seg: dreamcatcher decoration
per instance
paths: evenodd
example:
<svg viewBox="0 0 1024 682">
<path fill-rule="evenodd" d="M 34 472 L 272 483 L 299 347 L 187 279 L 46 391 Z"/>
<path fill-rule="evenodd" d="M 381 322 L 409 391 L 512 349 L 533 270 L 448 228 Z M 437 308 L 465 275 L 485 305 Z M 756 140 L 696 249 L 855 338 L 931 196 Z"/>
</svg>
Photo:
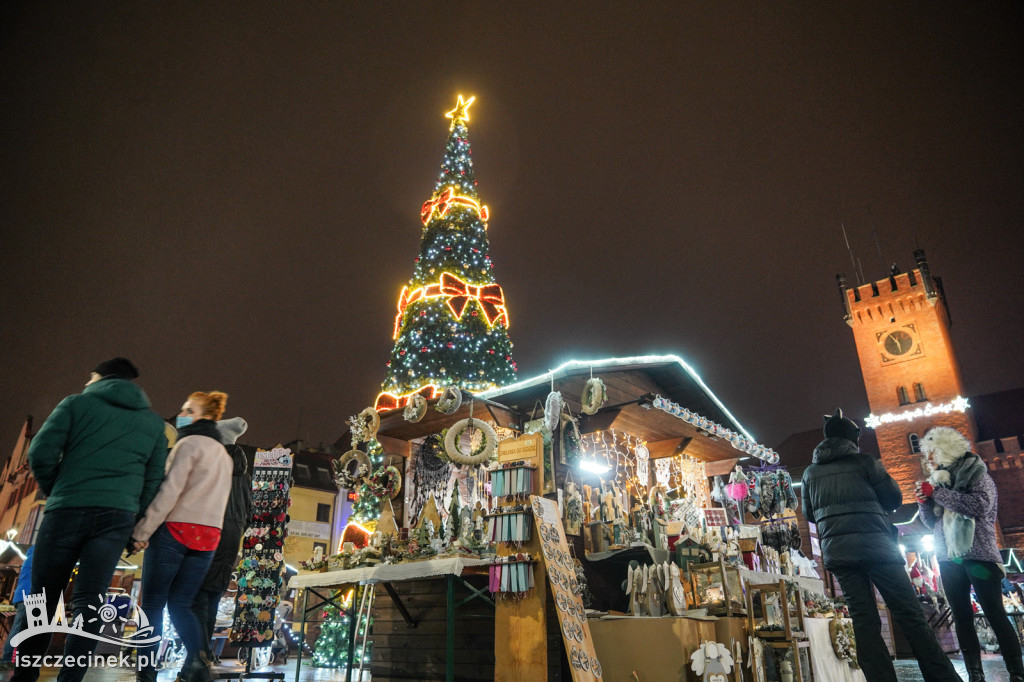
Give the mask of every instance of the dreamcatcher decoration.
<svg viewBox="0 0 1024 682">
<path fill-rule="evenodd" d="M 673 458 L 662 458 L 655 461 L 655 477 L 657 485 L 661 486 L 667 489 L 671 486 Z"/>
<path fill-rule="evenodd" d="M 413 459 L 413 485 L 412 496 L 409 500 L 410 510 L 409 518 L 418 518 L 419 512 L 431 497 L 443 500 L 454 468 L 451 462 L 439 456 L 443 449 L 443 442 L 439 433 L 426 437 Z"/>
</svg>

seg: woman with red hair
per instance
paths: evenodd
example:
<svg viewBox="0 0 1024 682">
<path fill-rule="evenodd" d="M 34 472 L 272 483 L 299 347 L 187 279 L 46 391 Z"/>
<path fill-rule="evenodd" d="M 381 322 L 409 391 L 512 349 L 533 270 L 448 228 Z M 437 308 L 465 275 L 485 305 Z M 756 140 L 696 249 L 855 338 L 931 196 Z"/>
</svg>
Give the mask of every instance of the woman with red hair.
<svg viewBox="0 0 1024 682">
<path fill-rule="evenodd" d="M 191 608 L 193 600 L 209 567 L 220 538 L 224 514 L 230 493 L 233 462 L 225 448 L 216 423 L 224 411 L 228 394 L 216 391 L 192 393 L 186 400 L 177 418 L 178 439 L 168 458 L 166 477 L 154 499 L 133 531 L 130 549 L 147 549 L 143 569 L 141 607 L 159 637 L 162 633 L 163 610 L 166 605 L 172 621 L 188 653 L 182 674 L 187 680 L 212 681 L 209 661 L 203 653 L 203 631 Z M 147 655 L 137 674 L 137 682 L 156 682 L 156 645 L 138 652 Z"/>
</svg>

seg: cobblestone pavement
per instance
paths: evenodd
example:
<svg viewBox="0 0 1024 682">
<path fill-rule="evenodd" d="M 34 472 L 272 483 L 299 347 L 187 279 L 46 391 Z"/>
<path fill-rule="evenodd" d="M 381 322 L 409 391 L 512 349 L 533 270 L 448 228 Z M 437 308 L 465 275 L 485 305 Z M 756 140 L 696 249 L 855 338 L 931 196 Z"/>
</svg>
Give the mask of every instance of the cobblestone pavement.
<svg viewBox="0 0 1024 682">
<path fill-rule="evenodd" d="M 987 682 L 1008 682 L 1009 676 L 1000 655 L 983 655 L 983 665 Z M 895 666 L 898 679 L 902 682 L 923 682 L 924 680 L 916 661 L 913 659 L 895 660 Z M 954 666 L 963 679 L 967 681 L 967 674 L 961 658 L 957 656 L 951 656 Z"/>
</svg>

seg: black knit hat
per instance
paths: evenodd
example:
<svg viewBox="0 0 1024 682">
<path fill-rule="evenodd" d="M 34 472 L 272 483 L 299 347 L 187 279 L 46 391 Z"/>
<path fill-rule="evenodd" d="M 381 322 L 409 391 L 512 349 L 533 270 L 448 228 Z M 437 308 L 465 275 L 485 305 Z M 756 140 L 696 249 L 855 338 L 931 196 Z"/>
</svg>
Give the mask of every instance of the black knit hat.
<svg viewBox="0 0 1024 682">
<path fill-rule="evenodd" d="M 836 437 L 844 438 L 855 443 L 859 442 L 860 432 L 859 427 L 851 420 L 843 416 L 841 409 L 838 407 L 833 415 L 824 415 L 824 425 L 823 430 L 825 438 Z"/>
<path fill-rule="evenodd" d="M 138 370 L 131 361 L 122 357 L 115 357 L 113 359 L 100 363 L 93 371 L 102 377 L 107 378 L 115 378 L 133 380 L 139 376 Z"/>
</svg>

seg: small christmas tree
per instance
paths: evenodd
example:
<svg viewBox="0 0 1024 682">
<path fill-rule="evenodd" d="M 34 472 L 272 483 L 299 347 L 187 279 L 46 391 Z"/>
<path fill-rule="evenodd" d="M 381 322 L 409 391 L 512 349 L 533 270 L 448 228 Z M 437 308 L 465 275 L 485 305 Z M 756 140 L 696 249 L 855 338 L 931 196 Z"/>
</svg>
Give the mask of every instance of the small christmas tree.
<svg viewBox="0 0 1024 682">
<path fill-rule="evenodd" d="M 350 629 L 350 615 L 351 605 L 345 609 L 339 609 L 332 605 L 327 605 L 322 614 L 324 621 L 317 639 L 313 655 L 313 666 L 331 668 L 348 667 L 348 645 Z M 372 642 L 368 637 L 365 649 L 361 651 L 363 636 L 367 628 L 372 627 L 372 617 L 364 617 L 359 622 L 354 653 L 357 657 L 361 656 L 363 663 L 367 664 L 371 662 Z M 335 593 L 336 599 L 339 593 Z"/>
<path fill-rule="evenodd" d="M 465 102 L 460 94 L 456 107 L 446 115 L 452 120 L 443 161 L 433 195 L 422 207 L 423 234 L 419 256 L 415 259 L 414 274 L 400 294 L 394 332 L 395 342 L 382 390 L 374 406 L 382 410 L 404 407 L 413 392 L 435 397 L 443 387 L 453 385 L 474 392 L 512 383 L 517 367 L 511 356 L 512 344 L 508 336 L 509 317 L 502 290 L 493 277 L 487 232 L 488 209 L 479 200 L 466 123 L 472 98 Z"/>
<path fill-rule="evenodd" d="M 370 490 L 365 481 L 356 492 L 357 496 L 353 504 L 351 518 L 358 523 L 365 525 L 378 519 L 380 514 L 380 503 L 378 499 Z M 371 471 L 375 471 L 384 464 L 384 454 L 383 447 L 375 438 L 371 438 L 366 444 L 366 451 L 371 463 Z"/>
</svg>

